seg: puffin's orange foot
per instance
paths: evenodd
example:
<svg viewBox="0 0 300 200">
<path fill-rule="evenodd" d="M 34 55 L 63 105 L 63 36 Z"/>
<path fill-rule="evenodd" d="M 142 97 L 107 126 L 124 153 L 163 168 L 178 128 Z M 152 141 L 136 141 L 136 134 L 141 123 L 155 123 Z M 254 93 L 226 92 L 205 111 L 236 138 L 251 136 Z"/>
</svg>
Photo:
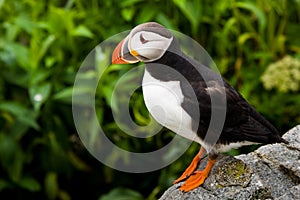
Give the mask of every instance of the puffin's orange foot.
<svg viewBox="0 0 300 200">
<path fill-rule="evenodd" d="M 197 168 L 198 164 L 201 160 L 206 152 L 206 151 L 202 146 L 201 148 L 197 155 L 196 155 L 191 163 L 181 176 L 172 183 L 175 184 L 187 178 L 194 173 L 195 169 Z"/>
<path fill-rule="evenodd" d="M 204 183 L 205 180 L 208 176 L 216 160 L 214 159 L 209 159 L 207 165 L 203 171 L 197 171 L 193 173 L 179 189 L 184 192 L 187 192 L 196 188 L 200 186 Z"/>
<path fill-rule="evenodd" d="M 195 157 L 191 164 L 189 166 L 180 177 L 173 182 L 173 184 L 175 184 L 187 178 L 193 173 L 194 173 L 195 169 L 197 168 L 198 164 L 199 161 L 195 161 L 196 157 Z"/>
<path fill-rule="evenodd" d="M 180 188 L 181 191 L 186 192 L 187 192 L 196 188 L 202 185 L 207 177 L 209 175 L 207 174 L 202 171 L 195 171 L 193 175 L 189 177 L 186 181 Z"/>
</svg>

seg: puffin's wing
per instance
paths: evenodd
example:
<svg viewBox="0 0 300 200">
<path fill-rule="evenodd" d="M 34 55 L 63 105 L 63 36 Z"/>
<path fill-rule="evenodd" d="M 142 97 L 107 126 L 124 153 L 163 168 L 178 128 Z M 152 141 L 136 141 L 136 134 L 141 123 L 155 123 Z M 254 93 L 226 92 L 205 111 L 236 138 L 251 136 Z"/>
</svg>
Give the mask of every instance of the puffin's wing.
<svg viewBox="0 0 300 200">
<path fill-rule="evenodd" d="M 226 97 L 226 116 L 222 133 L 220 138 L 224 143 L 244 141 L 248 141 L 256 143 L 264 143 L 287 142 L 281 138 L 276 128 L 255 110 L 243 97 L 224 80 L 223 80 Z M 213 88 L 209 88 L 216 86 L 211 86 L 203 81 L 202 80 L 198 81 L 190 82 L 194 90 L 197 97 L 198 102 L 193 102 L 193 100 L 189 98 L 185 98 L 183 104 L 184 109 L 186 109 L 188 113 L 193 113 L 193 110 L 187 104 L 195 106 L 198 104 L 200 112 L 200 116 L 199 125 L 198 131 L 206 131 L 210 122 L 211 118 L 211 108 L 212 110 L 211 98 L 212 92 L 215 96 L 219 95 L 223 95 L 220 90 Z M 213 105 L 215 109 L 220 110 L 220 112 L 225 111 L 223 106 Z M 198 133 L 199 135 L 204 134 L 202 133 Z M 206 92 L 210 90 L 210 93 Z"/>
<path fill-rule="evenodd" d="M 234 138 L 237 140 L 248 141 L 258 143 L 262 143 L 287 142 L 281 138 L 277 129 L 268 121 L 251 106 L 244 98 L 227 83 L 225 83 L 226 90 L 227 104 L 227 108 L 226 119 L 223 132 L 224 137 L 230 138 Z"/>
</svg>

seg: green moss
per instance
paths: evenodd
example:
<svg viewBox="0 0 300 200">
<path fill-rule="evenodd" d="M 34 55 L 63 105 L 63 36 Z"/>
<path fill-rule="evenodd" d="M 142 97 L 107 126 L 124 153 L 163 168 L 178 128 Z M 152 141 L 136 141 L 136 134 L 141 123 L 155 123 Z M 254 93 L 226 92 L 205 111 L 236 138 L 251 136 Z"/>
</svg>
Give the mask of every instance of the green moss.
<svg viewBox="0 0 300 200">
<path fill-rule="evenodd" d="M 220 165 L 218 169 L 216 169 L 216 179 L 219 185 L 217 186 L 220 187 L 231 186 L 236 185 L 240 186 L 245 187 L 249 184 L 252 173 L 252 169 L 240 160 L 233 160 L 233 161 L 225 163 L 221 165 Z"/>
</svg>

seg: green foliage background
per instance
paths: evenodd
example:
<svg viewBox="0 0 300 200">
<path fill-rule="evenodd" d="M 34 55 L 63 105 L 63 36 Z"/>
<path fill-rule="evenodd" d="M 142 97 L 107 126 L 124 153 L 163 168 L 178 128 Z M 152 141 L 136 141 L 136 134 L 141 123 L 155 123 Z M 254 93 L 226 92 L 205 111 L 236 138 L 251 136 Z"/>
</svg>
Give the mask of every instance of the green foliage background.
<svg viewBox="0 0 300 200">
<path fill-rule="evenodd" d="M 98 44 L 109 37 L 125 30 L 129 30 L 136 25 L 148 21 L 156 21 L 170 28 L 191 36 L 201 44 L 213 58 L 223 76 L 260 112 L 274 124 L 282 133 L 300 122 L 299 66 L 300 52 L 300 0 L 214 0 L 172 0 L 168 1 L 150 0 L 145 1 L 139 0 L 108 1 L 100 0 L 50 0 L 46 1 L 24 0 L 0 0 L 0 186 L 0 197 L 7 195 L 12 199 L 98 199 L 102 200 L 115 199 L 157 199 L 170 184 L 185 168 L 199 147 L 195 144 L 178 160 L 170 166 L 158 171 L 144 174 L 132 174 L 115 171 L 96 161 L 85 149 L 78 138 L 73 122 L 71 101 L 73 84 L 77 70 L 87 54 Z M 99 101 L 97 103 L 97 111 L 100 121 L 110 133 L 111 139 L 122 148 L 133 149 L 137 152 L 148 151 L 164 146 L 173 135 L 165 128 L 161 134 L 141 142 L 121 132 L 112 120 L 110 100 L 114 84 L 130 67 L 113 66 L 107 71 L 108 77 L 103 80 L 103 87 L 98 88 Z M 141 124 L 148 124 L 149 118 L 139 91 L 132 97 L 135 103 L 131 104 L 134 119 Z M 294 65 L 284 60 L 285 56 L 293 60 Z M 276 80 L 276 84 L 269 86 L 268 81 Z M 94 74 L 87 74 L 86 78 L 93 78 Z M 243 149 L 231 154 L 250 150 Z M 111 52 L 105 52 L 108 59 Z M 80 106 L 83 102 L 75 102 Z"/>
</svg>

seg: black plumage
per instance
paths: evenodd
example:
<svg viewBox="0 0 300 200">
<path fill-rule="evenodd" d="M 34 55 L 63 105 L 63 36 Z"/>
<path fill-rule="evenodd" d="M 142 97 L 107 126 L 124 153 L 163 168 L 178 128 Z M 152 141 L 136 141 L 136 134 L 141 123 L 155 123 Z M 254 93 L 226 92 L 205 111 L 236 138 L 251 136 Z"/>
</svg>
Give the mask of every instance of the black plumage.
<svg viewBox="0 0 300 200">
<path fill-rule="evenodd" d="M 243 97 L 215 72 L 207 67 L 197 62 L 183 53 L 182 53 L 176 40 L 174 39 L 169 48 L 160 59 L 150 63 L 146 63 L 146 69 L 153 77 L 162 81 L 180 81 L 180 86 L 184 96 L 184 100 L 182 106 L 187 113 L 192 117 L 194 123 L 199 123 L 193 127 L 197 127 L 197 135 L 203 140 L 205 138 L 211 118 L 211 97 L 212 93 L 208 93 L 209 87 L 224 87 L 226 98 L 226 116 L 224 126 L 218 141 L 217 143 L 223 144 L 227 144 L 235 142 L 242 142 L 247 141 L 255 143 L 271 143 L 282 142 L 286 143 L 288 142 L 281 138 L 277 129 L 251 106 Z M 195 101 L 188 92 L 191 91 L 184 88 L 192 86 L 198 101 Z M 199 120 L 194 118 L 199 114 L 195 112 L 195 106 L 198 106 L 201 113 Z M 175 73 L 167 68 L 161 66 L 168 66 L 180 73 Z M 214 90 L 215 94 L 220 90 Z M 220 111 L 225 108 L 220 107 Z M 219 95 L 224 95 L 220 93 Z"/>
</svg>

